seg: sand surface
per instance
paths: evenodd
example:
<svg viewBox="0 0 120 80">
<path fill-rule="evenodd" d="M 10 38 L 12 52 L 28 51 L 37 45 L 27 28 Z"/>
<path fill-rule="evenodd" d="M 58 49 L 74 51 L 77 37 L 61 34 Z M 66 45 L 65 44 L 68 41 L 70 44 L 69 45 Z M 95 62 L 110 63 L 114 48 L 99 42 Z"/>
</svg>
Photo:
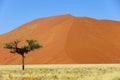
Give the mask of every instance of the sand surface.
<svg viewBox="0 0 120 80">
<path fill-rule="evenodd" d="M 21 56 L 16 54 L 16 55 L 9 53 L 9 50 L 4 49 L 3 47 L 6 42 L 10 42 L 16 39 L 22 40 L 21 41 L 20 46 L 25 44 L 25 40 L 28 39 L 34 39 L 36 40 L 43 45 L 43 48 L 36 50 L 35 51 L 25 55 L 25 64 L 67 64 L 78 64 L 82 63 L 86 64 L 99 63 L 120 63 L 120 22 L 118 21 L 104 20 L 98 20 L 85 17 L 75 17 L 71 15 L 67 14 L 68 15 L 63 15 L 50 17 L 42 18 L 34 20 L 25 24 L 10 32 L 0 35 L 0 64 L 21 64 Z"/>
</svg>

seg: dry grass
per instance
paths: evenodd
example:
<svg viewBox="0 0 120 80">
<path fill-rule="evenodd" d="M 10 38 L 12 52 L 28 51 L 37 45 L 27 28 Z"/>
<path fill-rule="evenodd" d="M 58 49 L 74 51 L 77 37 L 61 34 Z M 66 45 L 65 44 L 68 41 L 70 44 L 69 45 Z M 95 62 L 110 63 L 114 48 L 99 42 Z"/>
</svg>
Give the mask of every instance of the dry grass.
<svg viewBox="0 0 120 80">
<path fill-rule="evenodd" d="M 0 80 L 120 80 L 120 65 L 118 64 L 105 64 L 107 65 L 102 64 L 96 65 L 98 64 L 94 65 L 90 64 L 85 65 L 83 64 L 81 65 L 77 64 L 73 64 L 75 65 L 69 64 L 71 65 L 26 65 L 25 67 L 25 71 L 22 71 L 21 69 L 21 65 L 1 65 L 0 68 Z"/>
</svg>

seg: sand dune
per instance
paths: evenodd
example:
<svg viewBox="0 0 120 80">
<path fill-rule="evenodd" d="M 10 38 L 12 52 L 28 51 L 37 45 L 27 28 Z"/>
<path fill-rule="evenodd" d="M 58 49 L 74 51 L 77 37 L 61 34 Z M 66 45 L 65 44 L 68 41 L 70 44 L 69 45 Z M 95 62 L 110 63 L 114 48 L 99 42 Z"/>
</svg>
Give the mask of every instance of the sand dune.
<svg viewBox="0 0 120 80">
<path fill-rule="evenodd" d="M 20 44 L 24 46 L 24 42 L 27 39 L 35 39 L 44 46 L 40 49 L 30 53 L 26 55 L 25 59 L 25 63 L 28 64 L 70 64 L 68 63 L 73 64 L 78 63 L 76 64 L 85 63 L 120 63 L 120 22 L 116 21 L 106 20 L 98 20 L 85 17 L 75 17 L 71 15 L 67 14 L 68 15 L 64 15 L 49 17 L 37 19 L 23 25 L 12 31 L 2 35 L 0 35 L 0 64 L 21 64 L 21 56 L 12 54 L 9 53 L 9 51 L 3 48 L 4 44 L 4 43 L 12 41 L 16 39 L 19 39 L 23 41 L 23 43 Z"/>
</svg>

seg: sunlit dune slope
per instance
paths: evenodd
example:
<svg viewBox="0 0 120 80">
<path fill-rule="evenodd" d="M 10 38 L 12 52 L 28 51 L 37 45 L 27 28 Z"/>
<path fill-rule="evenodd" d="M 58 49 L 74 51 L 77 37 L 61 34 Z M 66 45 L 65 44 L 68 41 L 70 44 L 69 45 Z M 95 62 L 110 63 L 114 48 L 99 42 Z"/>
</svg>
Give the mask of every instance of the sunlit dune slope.
<svg viewBox="0 0 120 80">
<path fill-rule="evenodd" d="M 25 63 L 28 64 L 62 64 L 68 63 L 66 64 L 78 63 L 76 64 L 85 63 L 120 63 L 120 22 L 116 21 L 104 20 L 98 20 L 85 17 L 75 17 L 71 15 L 67 14 L 67 15 L 56 16 L 43 18 L 37 19 L 27 23 L 10 32 L 6 33 L 7 34 L 0 35 L 0 64 L 21 64 L 21 57 L 20 55 L 16 55 L 9 53 L 9 51 L 3 48 L 3 47 L 6 42 L 10 42 L 14 40 L 18 39 L 22 41 L 20 45 L 25 45 L 25 40 L 28 39 L 34 39 L 36 40 L 43 45 L 43 48 L 34 51 L 29 53 L 30 54 L 25 55 Z"/>
</svg>

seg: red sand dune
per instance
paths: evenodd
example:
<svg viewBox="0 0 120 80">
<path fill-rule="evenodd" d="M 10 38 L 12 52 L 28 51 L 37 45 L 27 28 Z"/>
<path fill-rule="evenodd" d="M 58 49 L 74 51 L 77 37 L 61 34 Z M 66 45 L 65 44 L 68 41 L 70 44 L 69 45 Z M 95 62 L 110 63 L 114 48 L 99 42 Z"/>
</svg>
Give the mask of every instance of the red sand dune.
<svg viewBox="0 0 120 80">
<path fill-rule="evenodd" d="M 85 17 L 75 17 L 71 15 L 67 14 L 68 15 L 65 15 L 50 17 L 38 19 L 35 20 L 25 24 L 12 31 L 2 35 L 0 35 L 0 64 L 21 64 L 21 56 L 16 54 L 16 55 L 9 53 L 9 50 L 4 49 L 3 47 L 5 42 L 10 42 L 16 39 L 21 39 L 19 40 L 24 41 L 27 39 L 35 39 L 44 46 L 43 47 L 43 48 L 36 50 L 35 51 L 25 55 L 25 63 L 28 64 L 60 64 L 71 63 L 69 64 L 75 63 L 79 64 L 88 63 L 120 63 L 120 22 L 116 21 L 104 20 L 98 20 Z M 25 43 L 21 43 L 21 45 L 23 44 Z"/>
</svg>

